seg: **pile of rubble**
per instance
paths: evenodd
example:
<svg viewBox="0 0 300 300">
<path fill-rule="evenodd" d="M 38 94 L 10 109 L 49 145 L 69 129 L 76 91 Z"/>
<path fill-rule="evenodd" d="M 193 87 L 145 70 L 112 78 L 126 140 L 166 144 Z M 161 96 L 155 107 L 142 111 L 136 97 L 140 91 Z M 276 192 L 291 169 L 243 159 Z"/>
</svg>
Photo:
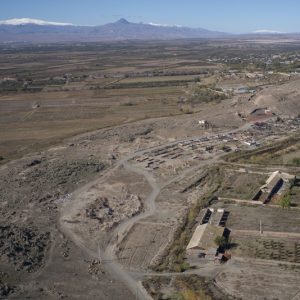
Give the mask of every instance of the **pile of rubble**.
<svg viewBox="0 0 300 300">
<path fill-rule="evenodd" d="M 13 293 L 14 291 L 14 289 L 9 285 L 5 283 L 2 283 L 0 280 L 0 299 L 2 299 L 2 297 L 6 297 Z"/>
<path fill-rule="evenodd" d="M 106 197 L 102 197 L 98 198 L 92 203 L 87 207 L 85 211 L 86 217 L 97 220 L 101 225 L 102 229 L 108 230 L 112 228 L 116 225 L 120 223 L 123 219 L 132 217 L 139 213 L 143 208 L 143 203 L 138 195 L 130 194 L 128 191 L 123 198 L 119 199 L 113 197 L 109 199 Z"/>
<path fill-rule="evenodd" d="M 101 262 L 98 260 L 94 259 L 94 261 L 93 259 L 89 265 L 88 269 L 88 273 L 92 275 L 97 275 L 101 272 L 102 274 L 101 267 Z"/>
<path fill-rule="evenodd" d="M 39 204 L 46 209 L 55 209 L 56 205 L 55 201 L 70 192 L 80 182 L 88 179 L 104 169 L 105 165 L 97 159 L 65 160 L 54 159 L 50 160 L 41 157 L 31 160 L 25 161 L 23 166 L 19 165 L 18 167 L 11 168 L 7 168 L 6 173 L 3 177 L 0 184 L 0 193 L 3 201 L 7 201 L 8 205 L 12 208 L 16 208 L 27 205 L 25 203 L 32 203 Z"/>
</svg>

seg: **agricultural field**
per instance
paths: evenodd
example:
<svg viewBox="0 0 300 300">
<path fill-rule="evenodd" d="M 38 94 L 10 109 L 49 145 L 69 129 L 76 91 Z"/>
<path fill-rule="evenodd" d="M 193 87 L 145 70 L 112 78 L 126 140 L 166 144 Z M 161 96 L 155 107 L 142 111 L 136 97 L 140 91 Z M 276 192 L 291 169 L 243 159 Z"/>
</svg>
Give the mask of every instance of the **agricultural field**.
<svg viewBox="0 0 300 300">
<path fill-rule="evenodd" d="M 193 41 L 188 45 L 182 41 L 158 42 L 136 42 L 132 44 L 124 41 L 120 44 L 116 43 L 80 44 L 75 47 L 67 44 L 55 45 L 41 45 L 37 48 L 29 46 L 17 47 L 9 47 L 1 46 L 1 76 L 5 79 L 0 86 L 0 156 L 6 159 L 16 158 L 28 153 L 46 148 L 50 145 L 59 143 L 66 138 L 81 133 L 144 119 L 172 116 L 188 113 L 195 113 L 203 110 L 203 102 L 213 102 L 221 96 L 210 91 L 201 91 L 199 99 L 189 101 L 189 85 L 198 81 L 203 85 L 221 85 L 229 79 L 219 76 L 221 72 L 227 72 L 231 65 L 229 61 L 215 59 L 220 56 L 239 56 L 247 61 L 246 46 L 213 41 Z M 264 48 L 257 45 L 251 50 L 258 58 L 264 55 Z M 276 45 L 269 49 L 271 53 L 278 51 Z M 295 47 L 286 45 L 288 51 L 292 51 Z M 232 85 L 237 79 L 231 79 Z"/>
<path fill-rule="evenodd" d="M 221 300 L 219 299 L 225 300 L 229 299 L 224 295 L 213 285 L 212 280 L 196 275 L 191 275 L 187 276 L 175 276 L 171 278 L 156 277 L 148 278 L 143 281 L 143 285 L 149 293 L 153 299 L 157 300 L 160 299 L 198 299 L 213 300 L 211 299 Z"/>
<path fill-rule="evenodd" d="M 230 198 L 246 200 L 251 200 L 255 195 L 259 189 L 265 182 L 268 177 L 266 173 L 258 173 L 250 171 L 248 174 L 247 171 L 238 172 L 238 170 L 234 171 L 226 170 L 226 176 L 222 184 L 222 189 L 219 196 L 226 198 Z"/>
<path fill-rule="evenodd" d="M 297 180 L 294 185 L 290 188 L 289 193 L 291 200 L 291 205 L 294 206 L 300 206 L 300 185 L 298 180 Z"/>
<path fill-rule="evenodd" d="M 7 78 L 11 78 L 7 87 L 2 83 L 3 89 L 0 88 L 0 98 L 1 136 L 0 155 L 6 159 L 14 158 L 32 151 L 38 151 L 52 144 L 57 144 L 65 138 L 84 132 L 140 120 L 182 114 L 177 102 L 184 93 L 184 88 L 198 76 L 197 72 L 204 72 L 200 62 L 198 68 L 190 70 L 182 67 L 188 65 L 191 58 L 187 57 L 180 60 L 165 56 L 162 51 L 159 57 L 142 44 L 138 44 L 135 50 L 129 45 L 121 47 L 116 44 L 111 46 L 115 51 L 101 44 L 87 47 L 83 46 L 71 51 L 68 46 L 49 46 L 49 48 L 36 50 L 30 47 L 23 49 L 8 49 L 1 54 L 1 75 Z M 160 51 L 160 46 L 153 45 L 149 48 L 156 48 Z M 7 57 L 14 63 L 7 63 Z M 172 68 L 182 68 L 173 72 Z"/>
<path fill-rule="evenodd" d="M 219 207 L 223 207 L 230 212 L 227 222 L 226 226 L 234 231 L 235 230 L 248 230 L 255 231 L 259 232 L 260 226 L 260 220 L 262 223 L 262 227 L 264 231 L 268 231 L 287 232 L 295 233 L 299 232 L 300 228 L 299 209 L 283 209 L 279 207 L 262 206 L 258 206 L 249 204 L 228 204 L 219 202 L 216 206 Z"/>
<path fill-rule="evenodd" d="M 296 140 L 291 142 L 291 145 L 286 145 L 283 143 L 281 147 L 279 145 L 277 149 L 275 149 L 264 153 L 258 157 L 257 156 L 253 156 L 249 159 L 254 162 L 262 164 L 268 164 L 294 166 L 299 166 L 298 159 L 300 155 L 300 146 L 299 141 Z"/>
<path fill-rule="evenodd" d="M 134 225 L 134 226 L 123 241 L 119 246 L 118 258 L 122 264 L 131 269 L 147 269 L 151 264 L 153 259 L 155 259 L 155 256 L 162 246 L 164 246 L 169 237 L 170 227 L 164 224 L 157 224 L 149 222 L 141 222 Z"/>
<path fill-rule="evenodd" d="M 287 239 L 283 238 L 267 238 L 263 236 L 261 237 L 241 236 L 239 235 L 235 236 L 233 232 L 232 240 L 236 247 L 232 252 L 236 256 L 247 258 L 247 257 L 251 258 L 271 260 L 276 260 L 285 262 L 296 263 L 300 263 L 300 234 L 298 239 L 296 238 Z"/>
<path fill-rule="evenodd" d="M 275 264 L 259 264 L 252 260 L 246 260 L 244 261 L 236 261 L 234 267 L 220 273 L 216 278 L 216 282 L 217 286 L 230 296 L 242 299 L 291 299 L 296 298 L 300 291 L 299 288 L 300 272 L 299 267 L 287 266 L 283 266 L 279 263 Z"/>
</svg>

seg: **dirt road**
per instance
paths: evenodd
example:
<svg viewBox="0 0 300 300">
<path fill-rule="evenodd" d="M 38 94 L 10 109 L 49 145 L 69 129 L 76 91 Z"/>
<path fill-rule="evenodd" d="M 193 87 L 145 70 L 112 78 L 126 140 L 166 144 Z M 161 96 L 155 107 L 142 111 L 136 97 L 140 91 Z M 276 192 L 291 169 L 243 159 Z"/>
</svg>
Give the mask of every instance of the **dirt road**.
<svg viewBox="0 0 300 300">
<path fill-rule="evenodd" d="M 122 267 L 118 262 L 117 258 L 115 254 L 115 248 L 120 241 L 124 238 L 126 234 L 135 223 L 142 219 L 152 215 L 155 211 L 156 207 L 155 205 L 155 201 L 160 192 L 160 188 L 151 175 L 151 174 L 143 170 L 134 167 L 129 165 L 126 160 L 123 164 L 124 168 L 128 170 L 144 176 L 151 187 L 152 191 L 145 201 L 145 212 L 123 222 L 118 225 L 115 229 L 111 240 L 116 242 L 110 243 L 105 250 L 103 258 L 107 261 L 106 267 L 112 272 L 117 275 L 120 280 L 126 284 L 133 294 L 135 294 L 137 299 L 152 299 L 147 293 L 140 283 L 131 277 Z"/>
<path fill-rule="evenodd" d="M 152 190 L 145 201 L 145 211 L 138 215 L 119 224 L 114 230 L 109 243 L 105 250 L 101 253 L 101 257 L 104 263 L 104 268 L 116 278 L 125 284 L 132 293 L 136 299 L 151 299 L 151 298 L 141 284 L 140 277 L 132 276 L 132 274 L 123 268 L 121 264 L 119 263 L 115 254 L 115 248 L 122 240 L 126 235 L 132 226 L 140 220 L 152 215 L 156 212 L 156 207 L 155 203 L 156 199 L 160 193 L 161 189 L 178 180 L 183 178 L 188 174 L 200 168 L 217 162 L 222 155 L 221 154 L 217 155 L 211 159 L 204 161 L 196 166 L 191 167 L 180 174 L 164 183 L 158 184 L 155 180 L 151 173 L 139 168 L 130 165 L 129 162 L 133 157 L 143 154 L 151 149 L 144 149 L 134 153 L 119 161 L 100 178 L 93 181 L 73 193 L 73 200 L 62 208 L 60 218 L 60 225 L 61 231 L 69 237 L 74 243 L 88 254 L 92 258 L 98 258 L 99 254 L 98 251 L 92 250 L 87 246 L 77 234 L 72 231 L 71 226 L 63 220 L 71 218 L 75 211 L 84 207 L 86 203 L 83 202 L 81 198 L 77 197 L 82 192 L 87 190 L 94 185 L 103 182 L 115 171 L 122 166 L 129 171 L 144 176 Z M 237 129 L 226 132 L 228 133 L 232 133 L 245 130 L 249 128 L 252 124 L 244 124 L 243 126 Z M 184 139 L 166 144 L 170 145 L 193 139 L 192 137 L 187 139 Z M 203 274 L 204 269 L 199 270 L 195 270 L 190 274 Z M 210 270 L 206 270 L 208 275 L 215 274 L 214 267 Z M 156 147 L 152 147 L 151 150 L 161 148 L 162 145 Z M 169 273 L 164 276 L 173 276 L 177 274 Z"/>
</svg>

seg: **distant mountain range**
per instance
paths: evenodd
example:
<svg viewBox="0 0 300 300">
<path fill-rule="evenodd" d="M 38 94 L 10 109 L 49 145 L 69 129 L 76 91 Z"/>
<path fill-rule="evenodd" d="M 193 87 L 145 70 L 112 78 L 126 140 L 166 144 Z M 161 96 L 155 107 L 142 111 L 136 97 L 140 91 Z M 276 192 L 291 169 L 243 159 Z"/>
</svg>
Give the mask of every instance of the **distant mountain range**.
<svg viewBox="0 0 300 300">
<path fill-rule="evenodd" d="M 83 42 L 106 41 L 127 40 L 131 39 L 140 40 L 164 40 L 177 39 L 200 38 L 223 38 L 242 37 L 224 32 L 212 31 L 201 28 L 192 28 L 180 26 L 174 26 L 154 24 L 136 23 L 129 22 L 125 19 L 121 19 L 114 23 L 98 26 L 80 26 L 67 23 L 50 22 L 41 20 L 22 18 L 24 19 L 13 19 L 4 21 L 0 21 L 0 43 L 12 43 L 16 42 L 39 43 L 64 42 Z M 252 35 L 260 36 L 264 35 L 281 36 L 282 34 L 278 32 L 273 32 L 266 30 L 261 30 Z"/>
</svg>

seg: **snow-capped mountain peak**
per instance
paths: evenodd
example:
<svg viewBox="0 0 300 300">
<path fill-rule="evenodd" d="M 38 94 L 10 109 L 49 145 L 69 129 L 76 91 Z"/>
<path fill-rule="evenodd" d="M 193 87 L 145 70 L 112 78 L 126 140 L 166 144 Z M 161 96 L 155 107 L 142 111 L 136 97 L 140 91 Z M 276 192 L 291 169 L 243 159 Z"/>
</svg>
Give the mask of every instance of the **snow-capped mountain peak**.
<svg viewBox="0 0 300 300">
<path fill-rule="evenodd" d="M 261 30 L 257 30 L 252 33 L 268 34 L 283 34 L 284 32 L 274 30 L 262 29 Z"/>
<path fill-rule="evenodd" d="M 159 27 L 175 27 L 180 28 L 184 26 L 180 25 L 174 25 L 164 24 L 160 24 L 151 22 L 149 23 L 143 23 L 143 24 Z"/>
<path fill-rule="evenodd" d="M 46 25 L 63 26 L 69 26 L 74 24 L 69 23 L 51 22 L 38 19 L 24 18 L 13 18 L 15 19 L 4 20 L 0 21 L 0 25 L 26 25 L 30 24 L 39 25 Z"/>
</svg>

